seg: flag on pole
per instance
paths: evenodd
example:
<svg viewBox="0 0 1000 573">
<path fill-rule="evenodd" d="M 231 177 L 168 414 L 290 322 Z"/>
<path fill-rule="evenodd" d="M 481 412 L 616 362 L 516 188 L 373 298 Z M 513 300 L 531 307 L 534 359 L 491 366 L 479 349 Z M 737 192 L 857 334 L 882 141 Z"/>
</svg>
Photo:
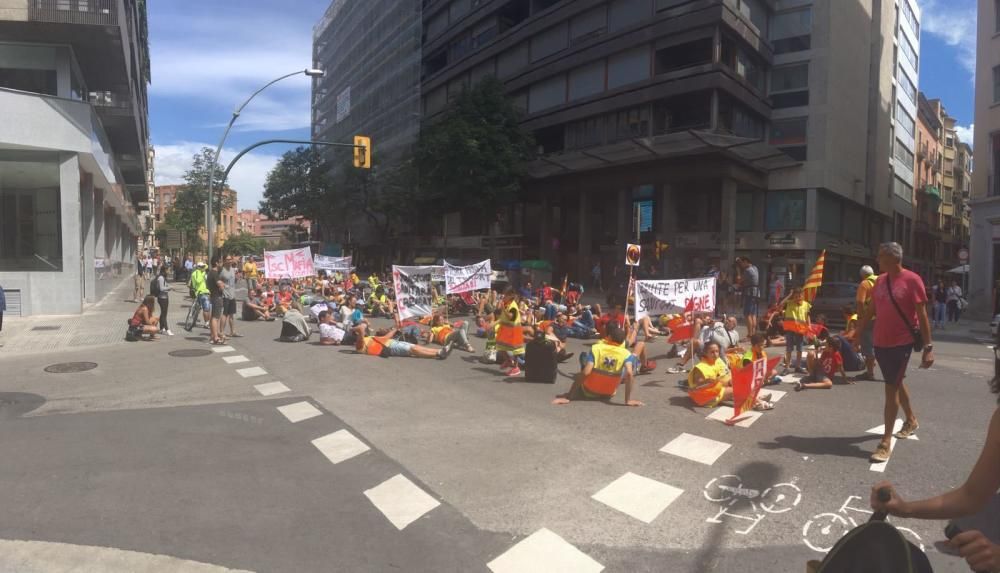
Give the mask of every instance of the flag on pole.
<svg viewBox="0 0 1000 573">
<path fill-rule="evenodd" d="M 811 302 L 815 300 L 818 290 L 822 283 L 826 251 L 823 249 L 803 287 L 803 294 L 806 301 Z"/>
</svg>

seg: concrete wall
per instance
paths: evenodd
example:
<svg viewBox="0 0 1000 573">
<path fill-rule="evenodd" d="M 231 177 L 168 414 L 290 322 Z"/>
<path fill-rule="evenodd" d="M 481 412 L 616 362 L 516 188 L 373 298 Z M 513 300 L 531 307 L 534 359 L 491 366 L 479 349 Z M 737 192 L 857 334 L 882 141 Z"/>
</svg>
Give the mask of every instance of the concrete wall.
<svg viewBox="0 0 1000 573">
<path fill-rule="evenodd" d="M 1000 37 L 995 29 L 995 8 L 993 0 L 979 0 L 978 19 L 975 102 L 975 130 L 973 146 L 975 171 L 972 176 L 973 185 L 972 191 L 973 197 L 984 197 L 990 194 L 988 182 L 993 170 L 990 139 L 991 135 L 1000 129 L 1000 107 L 993 104 L 993 83 L 992 68 L 1000 63 Z"/>
<path fill-rule="evenodd" d="M 992 296 L 994 281 L 1000 279 L 1000 268 L 994 268 L 993 251 L 996 245 L 1000 245 L 1000 197 L 991 197 L 972 201 L 972 222 L 970 248 L 970 268 L 968 298 L 970 305 L 969 311 L 974 317 L 987 318 L 992 314 Z"/>
</svg>

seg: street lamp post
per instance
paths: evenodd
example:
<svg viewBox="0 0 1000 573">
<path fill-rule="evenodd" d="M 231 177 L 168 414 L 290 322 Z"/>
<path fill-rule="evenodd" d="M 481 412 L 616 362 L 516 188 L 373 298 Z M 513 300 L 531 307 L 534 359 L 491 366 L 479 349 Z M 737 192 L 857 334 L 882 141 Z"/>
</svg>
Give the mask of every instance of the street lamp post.
<svg viewBox="0 0 1000 573">
<path fill-rule="evenodd" d="M 299 74 L 304 74 L 310 77 L 322 77 L 326 74 L 323 70 L 312 68 L 293 72 L 279 77 L 269 82 L 257 90 L 234 111 L 230 120 L 215 151 L 210 168 L 207 207 L 207 213 L 208 223 L 206 231 L 208 242 L 207 248 L 209 264 L 212 260 L 214 243 L 213 238 L 213 231 L 214 215 L 212 207 L 214 192 L 214 178 L 219 160 L 219 155 L 233 125 L 240 115 L 243 109 L 260 93 L 275 83 Z"/>
</svg>

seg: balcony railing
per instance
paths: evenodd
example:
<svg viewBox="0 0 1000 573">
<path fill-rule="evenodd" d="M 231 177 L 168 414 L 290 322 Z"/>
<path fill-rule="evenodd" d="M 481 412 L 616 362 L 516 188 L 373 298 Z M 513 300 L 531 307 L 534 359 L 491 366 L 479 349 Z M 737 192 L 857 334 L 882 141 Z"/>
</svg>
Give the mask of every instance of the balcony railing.
<svg viewBox="0 0 1000 573">
<path fill-rule="evenodd" d="M 116 0 L 30 0 L 29 9 L 29 21 L 40 22 L 93 25 L 108 25 L 113 26 L 118 25 Z"/>
</svg>

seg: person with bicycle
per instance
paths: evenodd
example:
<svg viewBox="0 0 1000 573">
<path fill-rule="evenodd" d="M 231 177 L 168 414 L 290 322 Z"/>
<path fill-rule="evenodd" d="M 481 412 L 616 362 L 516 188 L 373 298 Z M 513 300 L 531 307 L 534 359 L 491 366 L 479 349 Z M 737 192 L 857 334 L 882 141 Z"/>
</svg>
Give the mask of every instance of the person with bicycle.
<svg viewBox="0 0 1000 573">
<path fill-rule="evenodd" d="M 209 325 L 211 320 L 211 314 L 212 308 L 210 298 L 210 292 L 207 283 L 207 276 L 206 271 L 207 265 L 203 262 L 199 262 L 192 273 L 189 283 L 190 292 L 195 301 L 194 305 L 199 306 L 202 310 L 205 325 Z M 192 328 L 197 321 L 196 317 L 192 324 Z"/>
<path fill-rule="evenodd" d="M 984 444 L 978 459 L 965 483 L 959 487 L 936 497 L 918 501 L 905 501 L 897 492 L 891 483 L 884 481 L 873 485 L 870 503 L 874 510 L 905 518 L 942 520 L 971 516 L 984 509 L 1000 488 L 1000 407 L 992 414 Z M 972 571 L 1000 571 L 1000 546 L 979 531 L 969 529 L 951 538 L 948 545 L 964 558 Z M 991 391 L 1000 395 L 1000 375 L 995 374 L 990 383 Z M 877 492 L 886 487 L 891 494 L 886 502 L 880 501 Z M 1000 363 L 1000 352 L 995 348 L 996 360 Z"/>
</svg>

